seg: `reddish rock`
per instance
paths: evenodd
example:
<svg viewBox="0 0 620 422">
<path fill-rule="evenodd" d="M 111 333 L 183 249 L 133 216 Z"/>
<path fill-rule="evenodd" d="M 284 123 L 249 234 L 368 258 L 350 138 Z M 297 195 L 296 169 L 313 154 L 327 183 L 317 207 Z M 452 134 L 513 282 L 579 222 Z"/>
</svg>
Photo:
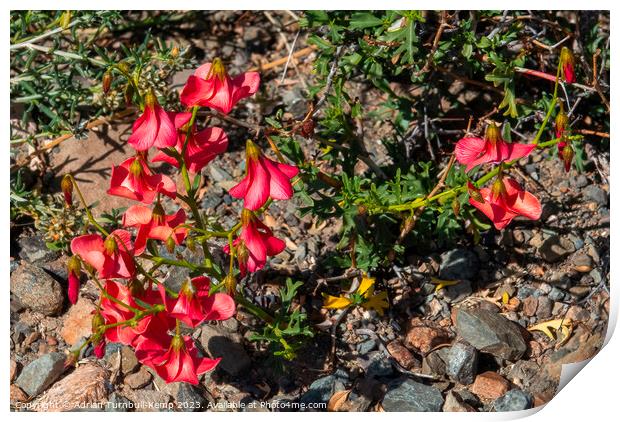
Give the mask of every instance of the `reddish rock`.
<svg viewBox="0 0 620 422">
<path fill-rule="evenodd" d="M 398 341 L 393 341 L 387 345 L 387 350 L 391 355 L 400 365 L 406 369 L 409 369 L 416 366 L 419 366 L 419 362 L 407 348 Z"/>
<path fill-rule="evenodd" d="M 21 390 L 17 385 L 11 383 L 10 388 L 10 401 L 11 405 L 15 406 L 19 403 L 25 403 L 28 401 L 28 397 L 26 393 Z"/>
<path fill-rule="evenodd" d="M 537 310 L 538 306 L 538 299 L 533 296 L 529 296 L 525 298 L 523 302 L 523 306 L 522 310 L 524 315 L 528 317 L 532 317 L 536 315 Z"/>
<path fill-rule="evenodd" d="M 94 408 L 105 405 L 107 401 L 108 393 L 106 386 L 110 374 L 106 369 L 96 364 L 88 363 L 80 366 L 72 373 L 52 386 L 34 405 L 35 411 L 45 411 L 49 412 L 60 411 L 69 411 L 74 409 L 87 407 Z"/>
<path fill-rule="evenodd" d="M 92 312 L 96 309 L 94 304 L 89 300 L 83 297 L 80 297 L 77 303 L 71 307 L 67 315 L 62 328 L 60 334 L 67 344 L 74 346 L 82 339 L 87 337 L 91 334 L 92 326 Z"/>
<path fill-rule="evenodd" d="M 472 393 L 483 399 L 494 400 L 502 396 L 509 390 L 510 384 L 507 380 L 497 373 L 491 371 L 487 371 L 477 376 L 471 389 Z"/>
<path fill-rule="evenodd" d="M 410 321 L 409 329 L 406 335 L 405 344 L 408 347 L 418 351 L 422 354 L 425 355 L 438 345 L 449 342 L 449 337 L 448 332 L 432 321 L 426 321 L 419 318 L 415 318 Z"/>
<path fill-rule="evenodd" d="M 11 359 L 10 362 L 10 383 L 11 381 L 12 383 L 16 376 L 18 368 L 17 366 L 17 362 L 15 360 Z"/>
</svg>

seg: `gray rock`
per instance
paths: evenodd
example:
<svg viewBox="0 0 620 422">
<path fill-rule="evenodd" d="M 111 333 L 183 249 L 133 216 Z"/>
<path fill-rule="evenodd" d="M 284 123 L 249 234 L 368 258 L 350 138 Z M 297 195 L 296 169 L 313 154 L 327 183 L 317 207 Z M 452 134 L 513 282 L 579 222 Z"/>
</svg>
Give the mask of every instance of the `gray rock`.
<svg viewBox="0 0 620 422">
<path fill-rule="evenodd" d="M 438 350 L 433 351 L 424 357 L 423 364 L 423 370 L 427 370 L 431 373 L 436 374 L 442 376 L 446 374 L 446 363 L 448 360 L 448 355 L 451 349 L 446 347 Z"/>
<path fill-rule="evenodd" d="M 41 235 L 35 235 L 33 236 L 27 236 L 23 237 L 18 240 L 18 245 L 20 249 L 19 257 L 32 264 L 39 263 L 50 262 L 58 258 L 60 255 L 60 251 L 51 251 L 47 246 L 45 241 Z"/>
<path fill-rule="evenodd" d="M 567 239 L 558 237 L 560 236 L 552 235 L 543 242 L 538 249 L 540 256 L 546 261 L 550 263 L 554 263 L 560 260 L 569 254 L 575 251 L 575 245 Z"/>
<path fill-rule="evenodd" d="M 440 290 L 441 295 L 447 303 L 457 303 L 465 299 L 471 295 L 472 291 L 472 286 L 470 281 L 466 280 L 460 280 L 457 284 L 450 286 Z"/>
<path fill-rule="evenodd" d="M 446 366 L 446 374 L 453 380 L 465 385 L 473 383 L 477 371 L 478 357 L 478 351 L 472 346 L 463 342 L 457 342 L 449 349 Z"/>
<path fill-rule="evenodd" d="M 456 318 L 456 330 L 458 335 L 464 340 L 480 351 L 485 353 L 489 353 L 495 356 L 512 361 L 519 359 L 525 352 L 527 347 L 522 335 L 518 326 L 501 315 L 484 309 L 475 308 L 473 309 L 465 309 L 461 308 L 457 311 Z"/>
<path fill-rule="evenodd" d="M 106 412 L 126 412 L 133 407 L 132 402 L 123 396 L 115 392 L 110 395 L 110 396 L 106 404 L 105 409 Z"/>
<path fill-rule="evenodd" d="M 136 357 L 134 350 L 131 347 L 125 346 L 121 350 L 121 370 L 123 374 L 128 374 L 134 372 L 140 365 Z"/>
<path fill-rule="evenodd" d="M 442 410 L 444 400 L 439 389 L 407 379 L 400 379 L 399 381 L 390 385 L 383 399 L 382 404 L 383 409 L 388 412 L 438 412 Z"/>
<path fill-rule="evenodd" d="M 574 186 L 578 188 L 583 188 L 587 186 L 589 182 L 586 176 L 582 174 L 581 174 L 574 178 Z"/>
<path fill-rule="evenodd" d="M 441 255 L 441 260 L 439 274 L 440 278 L 451 280 L 460 279 L 472 279 L 477 275 L 479 268 L 479 260 L 477 255 L 473 252 L 467 249 L 455 249 L 450 251 L 446 252 Z"/>
<path fill-rule="evenodd" d="M 335 392 L 344 390 L 345 386 L 349 379 L 346 371 L 342 369 L 338 369 L 335 373 L 318 379 L 311 384 L 308 389 L 300 398 L 300 403 L 327 403 L 329 400 Z"/>
<path fill-rule="evenodd" d="M 60 377 L 64 371 L 65 357 L 64 353 L 51 353 L 42 356 L 24 367 L 19 377 L 17 378 L 16 383 L 22 390 L 32 397 L 36 396 L 42 392 Z"/>
<path fill-rule="evenodd" d="M 195 412 L 206 411 L 211 400 L 207 397 L 208 393 L 204 389 L 199 386 L 195 386 L 188 383 L 182 382 L 179 386 L 175 399 L 178 410 L 185 412 Z"/>
<path fill-rule="evenodd" d="M 554 286 L 548 296 L 550 300 L 557 302 L 563 301 L 565 297 L 565 292 L 564 292 L 560 289 Z"/>
<path fill-rule="evenodd" d="M 366 355 L 376 347 L 376 342 L 375 340 L 371 338 L 363 341 L 357 344 L 356 348 L 359 354 L 362 355 Z"/>
<path fill-rule="evenodd" d="M 536 312 L 536 316 L 540 319 L 545 319 L 551 317 L 552 313 L 553 305 L 553 301 L 549 299 L 549 297 L 543 295 L 538 298 L 538 304 Z"/>
<path fill-rule="evenodd" d="M 202 327 L 202 332 L 200 338 L 200 342 L 204 349 L 214 358 L 222 358 L 217 368 L 233 376 L 237 376 L 247 371 L 251 364 L 250 358 L 243 346 L 241 336 L 235 333 L 231 333 L 227 330 L 217 326 L 206 325 Z"/>
<path fill-rule="evenodd" d="M 388 356 L 382 351 L 373 351 L 368 354 L 368 360 L 369 362 L 366 367 L 366 376 L 371 378 L 374 377 L 383 377 L 392 375 L 393 369 L 391 362 Z"/>
<path fill-rule="evenodd" d="M 602 189 L 598 186 L 594 185 L 588 185 L 583 191 L 583 195 L 586 200 L 592 201 L 596 203 L 601 206 L 607 206 L 607 193 Z"/>
<path fill-rule="evenodd" d="M 209 167 L 209 173 L 213 181 L 217 182 L 228 181 L 232 180 L 233 179 L 231 175 L 226 171 L 220 167 L 212 163 Z"/>
<path fill-rule="evenodd" d="M 533 399 L 531 395 L 519 389 L 514 389 L 509 391 L 505 394 L 497 399 L 495 401 L 493 405 L 494 409 L 499 412 L 525 410 L 531 408 L 533 405 Z"/>
<path fill-rule="evenodd" d="M 64 298 L 63 289 L 59 283 L 46 272 L 42 269 L 23 261 L 18 269 L 13 272 L 10 277 L 10 290 L 22 305 L 47 316 L 51 316 L 59 314 L 63 310 Z"/>
</svg>

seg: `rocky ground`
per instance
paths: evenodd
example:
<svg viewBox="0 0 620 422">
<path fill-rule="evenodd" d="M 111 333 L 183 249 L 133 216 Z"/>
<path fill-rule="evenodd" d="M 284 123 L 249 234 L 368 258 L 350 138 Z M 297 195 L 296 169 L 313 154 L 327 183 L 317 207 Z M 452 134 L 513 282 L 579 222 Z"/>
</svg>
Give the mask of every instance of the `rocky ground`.
<svg viewBox="0 0 620 422">
<path fill-rule="evenodd" d="M 233 319 L 188 330 L 206 354 L 223 359 L 216 370 L 203 376 L 198 386 L 181 383 L 166 385 L 153 371 L 139 364 L 131 348 L 108 343 L 104 359 L 98 361 L 87 348 L 75 369 L 64 367 L 65 352 L 90 334 L 90 318 L 98 293 L 90 280 L 83 285 L 77 305 L 69 306 L 66 294 L 66 258 L 46 248 L 41 235 L 26 230 L 13 243 L 11 263 L 11 407 L 16 410 L 53 410 L 77 410 L 80 402 L 98 403 L 103 411 L 141 410 L 154 411 L 270 411 L 307 410 L 311 403 L 330 403 L 330 409 L 356 411 L 510 411 L 542 405 L 555 396 L 562 365 L 593 357 L 603 344 L 609 313 L 609 185 L 608 154 L 590 153 L 598 159 L 586 162 L 586 172 L 565 174 L 559 160 L 539 151 L 517 166 L 516 177 L 541 199 L 544 209 L 540 222 L 516 221 L 505 231 L 489 230 L 477 246 L 466 245 L 421 256 L 410 254 L 406 266 L 392 268 L 377 281 L 389 294 L 390 308 L 382 318 L 369 311 L 353 310 L 342 319 L 321 309 L 321 296 L 312 294 L 320 278 L 333 275 L 321 265 L 323 253 L 334 249 L 339 229 L 337 221 L 319 222 L 311 216 L 299 217 L 300 200 L 273 203 L 264 220 L 288 245 L 248 286 L 264 306 L 276 300 L 274 292 L 286 276 L 306 282 L 300 299 L 318 333 L 300 353 L 300 358 L 280 370 L 260 346 L 247 340 L 256 325 L 252 316 L 241 311 Z M 105 195 L 110 166 L 124 157 L 128 122 L 119 122 L 101 131 L 92 131 L 86 141 L 65 141 L 50 157 L 52 174 L 75 171 L 89 201 L 99 200 L 97 212 L 126 205 Z M 235 223 L 240 207 L 225 191 L 243 175 L 243 153 L 240 148 L 247 136 L 230 127 L 231 149 L 204 169 L 207 181 L 201 192 L 202 207 L 227 227 Z M 279 57 L 284 45 L 281 36 L 250 24 L 239 35 L 240 45 L 230 46 L 208 39 L 192 40 L 206 55 L 223 55 L 242 68 Z M 300 95 L 303 83 L 294 68 L 281 85 L 278 70 L 265 79 L 273 96 L 247 106 L 247 120 L 278 104 L 302 114 L 306 110 Z M 553 330 L 554 338 L 530 328 L 542 322 L 557 321 L 566 328 L 564 335 Z M 186 275 L 181 271 L 169 271 L 165 282 L 174 285 Z M 452 285 L 437 290 L 430 277 L 453 281 Z M 330 356 L 332 324 L 337 323 L 335 356 Z M 385 159 L 379 149 L 372 151 L 378 163 Z M 264 402 L 278 403 L 279 408 L 266 409 Z M 310 66 L 301 59 L 297 67 Z M 88 154 L 82 152 L 87 142 Z"/>
</svg>

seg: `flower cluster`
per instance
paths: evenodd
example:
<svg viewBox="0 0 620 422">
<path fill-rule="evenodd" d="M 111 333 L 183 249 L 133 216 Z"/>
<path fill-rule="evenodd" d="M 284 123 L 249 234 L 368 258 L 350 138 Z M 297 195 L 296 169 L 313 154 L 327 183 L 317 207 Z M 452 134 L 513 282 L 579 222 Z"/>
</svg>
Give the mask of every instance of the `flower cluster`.
<svg viewBox="0 0 620 422">
<path fill-rule="evenodd" d="M 522 216 L 529 219 L 536 220 L 540 217 L 542 210 L 540 203 L 534 195 L 522 189 L 517 181 L 503 176 L 503 163 L 510 162 L 527 156 L 536 148 L 536 144 L 518 144 L 506 142 L 502 137 L 500 130 L 495 124 L 491 123 L 487 128 L 484 138 L 468 137 L 463 138 L 457 142 L 455 149 L 456 158 L 461 164 L 466 165 L 466 171 L 471 171 L 475 166 L 486 164 L 499 164 L 500 166 L 497 178 L 492 187 L 479 189 L 470 182 L 468 186 L 470 195 L 469 203 L 486 215 L 498 230 L 506 227 L 516 216 Z"/>
<path fill-rule="evenodd" d="M 200 275 L 186 280 L 178 292 L 172 291 L 143 268 L 136 257 L 157 261 L 159 251 L 154 242 L 161 241 L 171 254 L 180 245 L 193 239 L 192 229 L 205 231 L 202 219 L 196 206 L 195 187 L 201 171 L 211 160 L 228 149 L 228 136 L 220 127 L 197 128 L 196 119 L 200 107 L 207 107 L 221 114 L 228 114 L 239 101 L 254 94 L 258 90 L 260 79 L 259 74 L 251 71 L 231 79 L 219 58 L 202 66 L 188 79 L 180 95 L 181 103 L 188 109 L 178 112 L 164 110 L 152 90 L 141 95 L 143 111 L 134 124 L 128 143 L 135 150 L 134 154 L 112 170 L 108 194 L 123 197 L 139 202 L 126 210 L 122 217 L 122 227 L 109 233 L 93 220 L 100 234 L 85 234 L 72 239 L 69 266 L 69 300 L 75 304 L 78 298 L 80 273 L 85 270 L 101 289 L 101 298 L 93 317 L 91 343 L 98 358 L 104 355 L 106 341 L 122 343 L 135 348 L 138 359 L 158 373 L 167 382 L 181 381 L 198 384 L 198 375 L 214 368 L 219 360 L 201 356 L 191 337 L 182 335 L 180 325 L 195 327 L 206 321 L 229 319 L 235 312 L 234 287 L 233 259 L 237 258 L 239 270 L 242 276 L 263 268 L 268 257 L 279 253 L 286 247 L 258 217 L 259 211 L 268 205 L 268 201 L 290 199 L 293 194 L 291 179 L 299 173 L 296 167 L 269 159 L 254 142 L 248 140 L 246 150 L 246 177 L 230 190 L 232 197 L 244 199 L 239 225 L 229 231 L 228 242 L 224 249 L 231 259 L 230 271 L 226 278 L 227 293 L 214 292 L 222 283 L 213 284 L 208 276 Z M 186 182 L 184 190 L 178 190 L 173 179 L 152 169 L 150 163 L 162 161 L 180 169 Z M 190 223 L 184 208 L 168 215 L 161 201 L 164 196 L 185 202 L 191 210 L 195 226 Z M 71 204 L 75 182 L 70 176 L 63 179 L 63 190 L 67 203 Z M 190 174 L 196 178 L 188 184 Z M 152 148 L 156 152 L 149 160 Z"/>
</svg>

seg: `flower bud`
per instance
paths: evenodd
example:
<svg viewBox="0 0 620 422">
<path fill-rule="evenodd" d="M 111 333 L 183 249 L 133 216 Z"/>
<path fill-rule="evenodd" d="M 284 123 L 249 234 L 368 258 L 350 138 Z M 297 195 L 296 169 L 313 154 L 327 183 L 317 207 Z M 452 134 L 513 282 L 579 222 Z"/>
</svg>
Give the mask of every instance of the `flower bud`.
<svg viewBox="0 0 620 422">
<path fill-rule="evenodd" d="M 152 212 L 152 218 L 154 222 L 158 225 L 162 224 L 164 222 L 165 216 L 165 212 L 160 202 L 158 201 L 155 206 Z"/>
<path fill-rule="evenodd" d="M 574 151 L 570 144 L 568 143 L 562 148 L 561 155 L 562 159 L 564 163 L 565 170 L 567 173 L 570 171 L 572 160 L 574 156 Z"/>
<path fill-rule="evenodd" d="M 468 192 L 471 198 L 477 202 L 481 203 L 485 203 L 484 199 L 480 193 L 479 189 L 474 186 L 471 182 L 467 183 Z"/>
<path fill-rule="evenodd" d="M 104 339 L 100 339 L 97 344 L 94 345 L 94 354 L 98 359 L 102 359 L 105 355 L 105 350 L 106 342 Z"/>
<path fill-rule="evenodd" d="M 500 197 L 505 195 L 506 193 L 506 188 L 503 181 L 501 177 L 498 177 L 491 187 L 491 197 L 494 198 L 500 198 Z"/>
<path fill-rule="evenodd" d="M 303 123 L 300 130 L 300 134 L 305 138 L 307 139 L 311 138 L 314 133 L 315 125 L 315 124 L 314 120 L 310 119 Z"/>
<path fill-rule="evenodd" d="M 68 206 L 72 206 L 72 202 L 73 184 L 72 178 L 69 174 L 65 174 L 62 179 L 61 182 L 61 189 L 63 193 L 65 202 Z"/>
<path fill-rule="evenodd" d="M 144 288 L 143 284 L 138 280 L 134 278 L 135 279 L 131 279 L 128 283 L 128 288 L 131 295 L 135 297 L 143 295 L 145 291 Z"/>
<path fill-rule="evenodd" d="M 165 244 L 166 246 L 167 251 L 171 254 L 174 252 L 176 244 L 174 238 L 171 236 L 169 236 L 166 240 Z"/>
<path fill-rule="evenodd" d="M 556 138 L 561 138 L 568 126 L 569 122 L 569 116 L 565 113 L 563 105 L 561 103 L 560 111 L 557 115 L 555 121 L 555 130 Z"/>
<path fill-rule="evenodd" d="M 237 281 L 234 275 L 230 273 L 225 277 L 223 281 L 226 289 L 229 295 L 234 296 L 234 295 L 236 291 Z"/>
<path fill-rule="evenodd" d="M 215 77 L 219 79 L 222 83 L 226 78 L 227 74 L 225 67 L 221 59 L 215 58 L 212 63 L 209 71 L 206 77 L 206 80 L 210 80 L 210 79 Z"/>
<path fill-rule="evenodd" d="M 566 83 L 570 84 L 576 82 L 574 69 L 575 63 L 574 55 L 571 50 L 566 47 L 562 47 L 560 55 L 560 70 L 563 78 Z"/>
<path fill-rule="evenodd" d="M 104 73 L 102 80 L 102 89 L 104 94 L 108 93 L 110 89 L 112 80 L 112 75 L 110 70 L 109 70 Z"/>
<path fill-rule="evenodd" d="M 97 334 L 101 334 L 100 331 L 101 327 L 105 326 L 105 321 L 101 313 L 98 310 L 94 312 L 91 322 L 91 325 L 92 333 L 96 335 Z"/>
<path fill-rule="evenodd" d="M 458 216 L 460 211 L 460 203 L 457 198 L 454 198 L 451 204 L 452 209 L 455 216 Z"/>
<path fill-rule="evenodd" d="M 117 243 L 116 243 L 115 239 L 111 236 L 109 236 L 104 242 L 104 246 L 105 252 L 109 255 L 113 255 L 118 249 Z"/>
<path fill-rule="evenodd" d="M 178 57 L 179 53 L 179 48 L 176 46 L 174 46 L 171 51 L 170 54 L 172 58 L 174 58 Z"/>
<path fill-rule="evenodd" d="M 189 235 L 186 239 L 185 244 L 186 242 L 186 246 L 190 251 L 195 252 L 196 250 L 194 238 L 190 236 Z"/>
<path fill-rule="evenodd" d="M 124 99 L 127 106 L 131 105 L 133 103 L 133 99 L 134 89 L 132 84 L 127 84 L 124 91 Z"/>
<path fill-rule="evenodd" d="M 79 259 L 74 254 L 69 260 L 67 265 L 68 271 L 68 297 L 71 304 L 77 303 L 79 293 L 80 283 L 79 277 L 81 270 L 81 264 Z"/>
<path fill-rule="evenodd" d="M 124 74 L 128 74 L 129 72 L 129 65 L 125 62 L 121 62 L 116 65 L 116 66 L 119 71 Z"/>
<path fill-rule="evenodd" d="M 501 131 L 499 127 L 492 122 L 487 127 L 485 134 L 485 139 L 493 144 L 495 144 L 497 141 L 502 139 L 501 135 Z"/>
</svg>

